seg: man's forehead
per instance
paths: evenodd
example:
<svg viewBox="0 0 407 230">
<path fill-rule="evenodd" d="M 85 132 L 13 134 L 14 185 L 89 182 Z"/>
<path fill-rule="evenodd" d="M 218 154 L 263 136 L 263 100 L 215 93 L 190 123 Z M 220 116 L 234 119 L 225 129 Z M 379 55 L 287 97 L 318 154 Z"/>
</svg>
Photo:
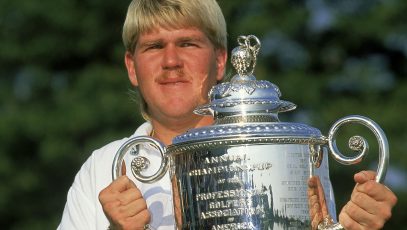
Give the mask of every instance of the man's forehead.
<svg viewBox="0 0 407 230">
<path fill-rule="evenodd" d="M 138 41 L 139 42 L 152 39 L 153 40 L 157 39 L 184 38 L 189 38 L 203 40 L 209 40 L 205 33 L 200 29 L 196 27 L 191 27 L 173 28 L 155 27 L 151 29 L 140 34 Z"/>
</svg>

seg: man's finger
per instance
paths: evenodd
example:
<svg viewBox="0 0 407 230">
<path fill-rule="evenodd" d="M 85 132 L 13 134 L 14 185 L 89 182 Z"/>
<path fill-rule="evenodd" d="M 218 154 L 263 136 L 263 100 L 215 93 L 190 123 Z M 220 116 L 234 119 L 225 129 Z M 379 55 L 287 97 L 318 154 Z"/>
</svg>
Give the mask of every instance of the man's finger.
<svg viewBox="0 0 407 230">
<path fill-rule="evenodd" d="M 151 219 L 151 216 L 148 210 L 149 209 L 144 209 L 136 215 L 132 217 L 129 218 L 129 221 L 137 225 L 134 229 L 144 229 L 144 227 L 145 225 L 150 223 Z M 141 228 L 137 227 L 140 226 L 141 226 Z"/>
<path fill-rule="evenodd" d="M 356 229 L 356 227 L 362 228 L 361 227 L 361 226 L 347 214 L 344 210 L 346 206 L 342 209 L 342 210 L 339 215 L 339 223 L 346 229 L 352 229 L 352 228 Z"/>
<path fill-rule="evenodd" d="M 351 194 L 351 203 L 355 205 L 364 210 L 366 210 L 364 211 L 373 215 L 377 215 L 377 214 L 380 210 L 380 203 L 375 200 L 370 196 L 365 193 L 361 192 L 356 192 Z"/>
<path fill-rule="evenodd" d="M 132 188 L 136 187 L 133 181 L 132 181 L 125 175 L 118 177 L 116 180 L 111 183 L 108 187 L 112 192 L 122 192 Z"/>
<path fill-rule="evenodd" d="M 357 184 L 354 189 L 358 192 L 364 193 L 366 194 L 372 198 L 377 201 L 384 201 L 389 202 L 392 204 L 396 202 L 395 196 L 393 194 L 385 185 L 378 183 L 374 181 L 368 181 L 362 184 Z"/>
<path fill-rule="evenodd" d="M 126 216 L 131 217 L 137 215 L 145 210 L 147 210 L 147 205 L 145 200 L 143 199 L 137 199 L 126 205 L 120 207 L 120 212 L 121 212 Z"/>
<path fill-rule="evenodd" d="M 137 200 L 141 198 L 143 198 L 141 193 L 140 190 L 134 187 L 122 192 L 118 198 L 120 201 L 122 205 L 126 205 L 132 202 L 133 201 Z"/>
<path fill-rule="evenodd" d="M 361 184 L 366 182 L 370 180 L 375 180 L 376 178 L 376 172 L 372 171 L 362 171 L 360 172 L 355 174 L 354 177 L 355 182 Z"/>
</svg>

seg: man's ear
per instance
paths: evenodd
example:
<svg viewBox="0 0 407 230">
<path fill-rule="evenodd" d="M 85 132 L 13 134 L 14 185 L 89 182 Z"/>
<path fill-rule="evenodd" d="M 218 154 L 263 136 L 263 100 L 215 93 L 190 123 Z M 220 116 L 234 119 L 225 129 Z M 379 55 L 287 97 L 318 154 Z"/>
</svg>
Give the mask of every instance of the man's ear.
<svg viewBox="0 0 407 230">
<path fill-rule="evenodd" d="M 216 78 L 218 82 L 222 80 L 224 76 L 226 67 L 227 57 L 227 53 L 226 49 L 219 49 L 216 51 L 217 59 L 217 78 Z"/>
<path fill-rule="evenodd" d="M 133 86 L 138 86 L 138 83 L 135 70 L 135 65 L 134 61 L 133 56 L 130 52 L 126 52 L 125 57 L 125 64 L 127 69 L 128 75 L 128 77 L 130 81 Z"/>
</svg>

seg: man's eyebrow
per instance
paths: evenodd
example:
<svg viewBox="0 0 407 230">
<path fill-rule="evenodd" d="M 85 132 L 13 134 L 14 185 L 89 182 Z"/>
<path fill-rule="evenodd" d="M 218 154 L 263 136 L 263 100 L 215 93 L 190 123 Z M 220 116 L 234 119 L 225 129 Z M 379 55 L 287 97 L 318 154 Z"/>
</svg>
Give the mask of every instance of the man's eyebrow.
<svg viewBox="0 0 407 230">
<path fill-rule="evenodd" d="M 203 38 L 196 36 L 185 36 L 187 37 L 182 37 L 176 40 L 183 42 L 188 41 L 190 41 L 203 42 L 204 40 Z"/>
<path fill-rule="evenodd" d="M 147 40 L 140 42 L 139 41 L 136 45 L 136 48 L 142 48 L 157 45 L 162 45 L 166 42 L 162 39 L 150 39 L 152 40 Z M 186 36 L 184 37 L 180 37 L 176 39 L 176 41 L 177 43 L 182 42 L 195 42 L 204 43 L 205 41 L 205 39 L 199 36 Z"/>
<path fill-rule="evenodd" d="M 149 40 L 142 42 L 138 43 L 137 46 L 138 47 L 146 47 L 155 45 L 159 45 L 163 43 L 162 39 L 158 39 L 156 40 Z"/>
</svg>

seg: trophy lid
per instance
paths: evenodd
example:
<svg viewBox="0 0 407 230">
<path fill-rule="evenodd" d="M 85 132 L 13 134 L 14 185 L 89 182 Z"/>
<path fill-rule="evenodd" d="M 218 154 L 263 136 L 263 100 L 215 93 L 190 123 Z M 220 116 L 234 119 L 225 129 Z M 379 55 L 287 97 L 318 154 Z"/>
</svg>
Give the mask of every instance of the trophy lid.
<svg viewBox="0 0 407 230">
<path fill-rule="evenodd" d="M 231 61 L 237 73 L 230 81 L 216 85 L 209 92 L 209 97 L 210 103 L 196 108 L 194 113 L 201 115 L 212 115 L 215 121 L 215 125 L 190 130 L 185 133 L 174 138 L 173 144 L 178 144 L 203 141 L 207 141 L 223 139 L 257 137 L 269 137 L 278 138 L 282 137 L 301 138 L 309 139 L 311 137 L 317 137 L 321 140 L 321 132 L 317 129 L 303 124 L 283 122 L 278 121 L 278 113 L 293 110 L 297 107 L 295 104 L 280 99 L 281 93 L 278 87 L 274 84 L 268 81 L 262 80 L 257 80 L 253 74 L 256 64 L 257 55 L 260 49 L 260 41 L 256 36 L 252 35 L 238 37 L 239 46 L 232 50 Z"/>
<path fill-rule="evenodd" d="M 278 121 L 277 114 L 281 112 L 289 111 L 295 109 L 296 105 L 288 101 L 280 100 L 281 93 L 278 87 L 274 84 L 268 81 L 261 80 L 257 80 L 253 74 L 256 63 L 257 55 L 260 48 L 260 42 L 258 38 L 252 35 L 247 36 L 240 36 L 238 39 L 239 46 L 232 50 L 231 61 L 237 73 L 229 82 L 222 83 L 214 86 L 209 93 L 210 103 L 196 108 L 195 113 L 202 115 L 213 115 L 215 119 L 216 124 L 220 124 L 233 122 L 231 118 L 235 118 L 245 119 L 245 121 L 251 121 L 252 115 L 256 116 L 256 121 Z"/>
</svg>

